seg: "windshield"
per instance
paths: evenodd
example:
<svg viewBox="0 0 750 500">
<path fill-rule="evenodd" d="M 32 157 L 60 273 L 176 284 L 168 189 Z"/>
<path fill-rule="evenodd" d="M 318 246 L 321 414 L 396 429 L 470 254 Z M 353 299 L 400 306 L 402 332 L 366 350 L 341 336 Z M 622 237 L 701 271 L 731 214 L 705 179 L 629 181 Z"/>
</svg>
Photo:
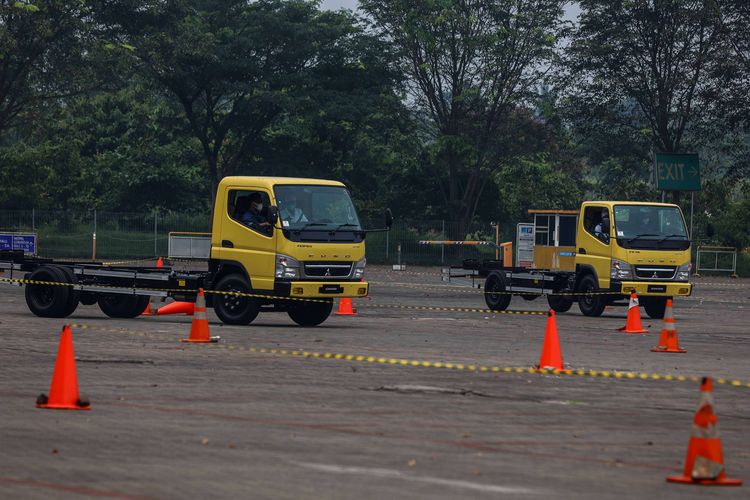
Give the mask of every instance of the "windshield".
<svg viewBox="0 0 750 500">
<path fill-rule="evenodd" d="M 361 232 L 361 228 L 357 214 L 347 189 L 340 186 L 283 185 L 275 187 L 274 191 L 279 212 L 279 222 L 286 235 L 296 235 L 303 234 L 302 240 L 331 240 L 330 232 L 335 232 L 334 241 L 343 238 L 350 240 L 353 232 Z"/>
<path fill-rule="evenodd" d="M 687 232 L 681 212 L 677 207 L 648 205 L 615 205 L 614 210 L 614 229 L 618 244 L 626 248 L 651 248 L 674 249 L 685 249 L 689 247 L 689 241 Z"/>
</svg>

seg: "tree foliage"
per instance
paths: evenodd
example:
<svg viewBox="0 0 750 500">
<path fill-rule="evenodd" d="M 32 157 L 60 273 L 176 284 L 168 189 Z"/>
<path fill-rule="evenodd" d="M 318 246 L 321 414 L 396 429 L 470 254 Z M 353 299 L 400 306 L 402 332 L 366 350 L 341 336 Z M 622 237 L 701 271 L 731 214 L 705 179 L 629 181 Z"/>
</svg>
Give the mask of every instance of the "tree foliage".
<svg viewBox="0 0 750 500">
<path fill-rule="evenodd" d="M 511 143 L 501 141 L 500 129 L 517 106 L 527 102 L 555 58 L 556 41 L 563 34 L 562 7 L 564 2 L 552 0 L 499 1 L 495 0 L 431 0 L 422 2 L 379 0 L 362 0 L 361 6 L 375 21 L 376 25 L 400 51 L 402 72 L 409 77 L 414 103 L 425 118 L 425 128 L 431 139 L 434 160 L 448 210 L 459 224 L 459 233 L 463 233 L 476 211 L 481 194 L 494 173 L 502 167 L 504 159 L 510 155 Z"/>
<path fill-rule="evenodd" d="M 85 72 L 85 48 L 89 42 L 93 28 L 90 22 L 90 10 L 87 2 L 55 0 L 32 1 L 0 0 L 0 134 L 15 124 L 25 115 L 29 119 L 40 116 L 37 107 L 50 100 L 77 92 L 88 83 Z"/>
</svg>

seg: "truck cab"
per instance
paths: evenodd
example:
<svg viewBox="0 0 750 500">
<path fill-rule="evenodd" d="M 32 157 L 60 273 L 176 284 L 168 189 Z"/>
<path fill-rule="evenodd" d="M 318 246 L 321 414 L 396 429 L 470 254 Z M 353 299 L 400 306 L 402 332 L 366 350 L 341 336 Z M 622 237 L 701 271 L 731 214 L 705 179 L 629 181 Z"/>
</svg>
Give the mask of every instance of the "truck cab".
<svg viewBox="0 0 750 500">
<path fill-rule="evenodd" d="M 583 203 L 580 211 L 576 236 L 575 271 L 575 291 L 585 294 L 578 298 L 579 306 L 584 315 L 595 316 L 601 315 L 607 303 L 620 294 L 627 295 L 635 290 L 650 317 L 662 318 L 667 299 L 676 296 L 689 296 L 693 290 L 689 280 L 691 268 L 690 241 L 682 212 L 677 205 L 658 203 L 591 201 Z"/>
<path fill-rule="evenodd" d="M 341 182 L 315 179 L 272 177 L 226 177 L 219 183 L 214 210 L 209 269 L 212 283 L 208 286 L 216 292 L 208 300 L 221 320 L 229 324 L 249 324 L 261 310 L 285 311 L 297 323 L 304 326 L 313 326 L 323 322 L 331 312 L 334 297 L 367 297 L 369 286 L 364 280 L 365 260 L 365 235 L 348 191 Z"/>
</svg>

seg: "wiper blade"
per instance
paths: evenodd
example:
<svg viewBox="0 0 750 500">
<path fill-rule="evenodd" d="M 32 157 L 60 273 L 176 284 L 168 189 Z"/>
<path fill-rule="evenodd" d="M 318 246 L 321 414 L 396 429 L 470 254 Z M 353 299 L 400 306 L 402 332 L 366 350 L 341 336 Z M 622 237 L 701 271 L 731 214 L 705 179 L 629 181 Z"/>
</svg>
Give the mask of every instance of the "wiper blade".
<svg viewBox="0 0 750 500">
<path fill-rule="evenodd" d="M 310 227 L 319 226 L 326 226 L 329 224 L 325 223 L 311 222 L 306 224 L 300 228 L 294 229 L 295 231 L 299 231 L 304 230 Z"/>
<path fill-rule="evenodd" d="M 686 239 L 687 239 L 685 235 L 681 234 L 669 234 L 671 235 L 667 235 L 658 241 L 658 243 L 661 243 L 667 240 L 668 239 L 675 237 L 680 237 Z"/>
<path fill-rule="evenodd" d="M 643 233 L 645 234 L 640 234 L 628 239 L 628 242 L 631 243 L 634 241 L 644 237 L 651 236 L 660 236 L 657 234 Z"/>
<path fill-rule="evenodd" d="M 359 225 L 355 224 L 345 223 L 347 224 L 343 224 L 337 225 L 337 226 L 334 230 L 334 231 L 338 231 L 340 229 L 344 227 L 359 227 Z"/>
</svg>

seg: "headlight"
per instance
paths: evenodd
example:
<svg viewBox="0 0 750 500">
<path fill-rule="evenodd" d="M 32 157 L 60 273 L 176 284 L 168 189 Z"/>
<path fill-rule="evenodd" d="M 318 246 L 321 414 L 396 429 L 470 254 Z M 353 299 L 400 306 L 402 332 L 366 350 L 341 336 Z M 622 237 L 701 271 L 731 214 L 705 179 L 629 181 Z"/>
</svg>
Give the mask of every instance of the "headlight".
<svg viewBox="0 0 750 500">
<path fill-rule="evenodd" d="M 364 275 L 365 268 L 366 264 L 366 258 L 362 258 L 362 259 L 358 261 L 355 265 L 354 273 L 353 277 L 356 279 L 361 279 Z"/>
<path fill-rule="evenodd" d="M 684 264 L 678 268 L 676 275 L 675 280 L 680 281 L 688 281 L 690 273 L 692 269 L 692 262 L 687 262 L 689 263 Z"/>
<path fill-rule="evenodd" d="M 627 263 L 616 259 L 611 259 L 610 275 L 611 279 L 627 279 L 632 277 L 632 270 L 631 265 Z"/>
<path fill-rule="evenodd" d="M 300 262 L 293 258 L 282 254 L 277 254 L 276 258 L 275 277 L 283 279 L 294 279 L 300 277 Z"/>
</svg>

